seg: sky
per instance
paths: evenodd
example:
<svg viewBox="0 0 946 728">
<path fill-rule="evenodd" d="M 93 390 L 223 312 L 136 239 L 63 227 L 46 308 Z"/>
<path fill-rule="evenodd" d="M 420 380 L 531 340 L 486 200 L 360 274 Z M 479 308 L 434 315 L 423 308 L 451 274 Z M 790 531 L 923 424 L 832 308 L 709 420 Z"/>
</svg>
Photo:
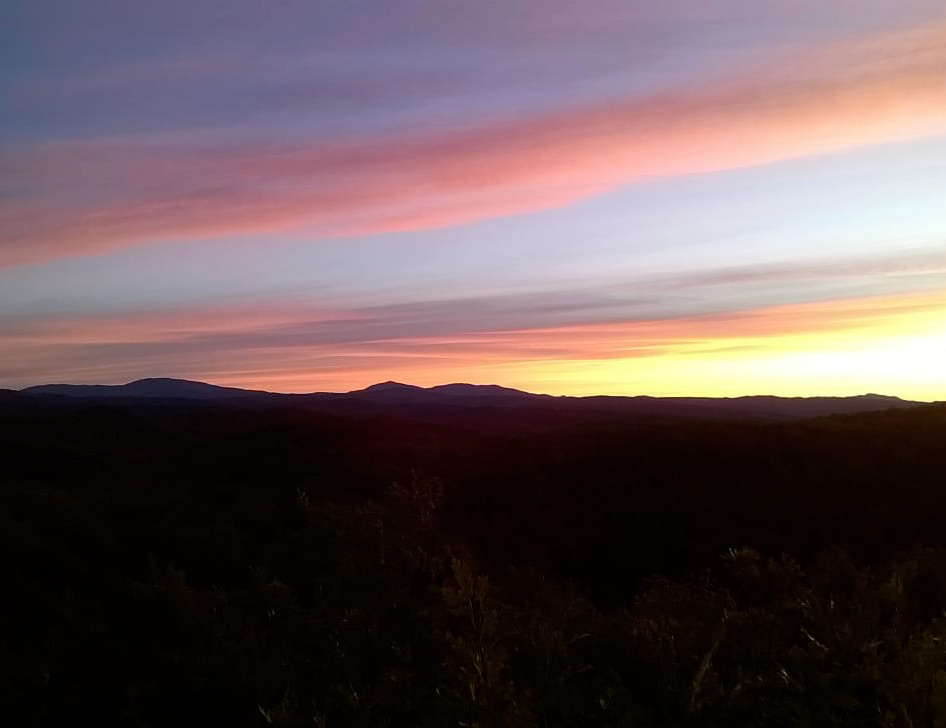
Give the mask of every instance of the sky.
<svg viewBox="0 0 946 728">
<path fill-rule="evenodd" d="M 496 383 L 551 394 L 747 395 L 850 395 L 875 392 L 923 400 L 946 400 L 946 7 L 941 0 L 466 0 L 82 0 L 5 0 L 0 6 L 0 388 L 58 382 L 115 384 L 154 375 L 276 391 L 345 391 L 392 379 L 426 386 L 450 382 Z"/>
</svg>

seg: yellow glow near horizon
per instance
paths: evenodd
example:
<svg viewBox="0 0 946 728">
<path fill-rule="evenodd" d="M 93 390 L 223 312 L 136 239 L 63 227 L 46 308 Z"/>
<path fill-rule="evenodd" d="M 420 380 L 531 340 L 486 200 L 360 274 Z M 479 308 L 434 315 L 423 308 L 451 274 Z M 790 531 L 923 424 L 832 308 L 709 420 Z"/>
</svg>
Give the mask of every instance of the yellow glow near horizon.
<svg viewBox="0 0 946 728">
<path fill-rule="evenodd" d="M 735 396 L 755 394 L 790 396 L 844 396 L 874 392 L 923 401 L 946 401 L 946 297 L 941 293 L 931 296 L 916 296 L 791 307 L 802 313 L 820 313 L 830 320 L 845 319 L 862 307 L 892 304 L 888 313 L 849 321 L 847 326 L 789 332 L 744 336 L 715 335 L 711 338 L 667 344 L 667 351 L 655 355 L 604 359 L 531 362 L 509 379 L 522 380 L 527 388 L 571 395 L 612 394 L 651 394 L 657 396 Z"/>
<path fill-rule="evenodd" d="M 667 354 L 654 357 L 529 363 L 521 379 L 510 377 L 512 385 L 535 391 L 578 396 L 600 394 L 725 397 L 758 394 L 786 396 L 847 396 L 874 392 L 923 401 L 946 400 L 943 363 L 946 359 L 946 329 L 945 325 L 940 331 L 923 336 L 894 337 L 833 349 L 812 348 L 800 351 L 781 349 L 740 352 L 706 352 L 702 354 Z"/>
<path fill-rule="evenodd" d="M 362 356 L 360 366 L 316 374 L 281 358 L 274 371 L 220 372 L 214 382 L 282 391 L 347 390 L 391 378 L 423 386 L 462 381 L 481 384 L 494 383 L 539 393 L 573 395 L 735 396 L 761 394 L 788 396 L 841 396 L 877 393 L 924 401 L 946 400 L 946 290 L 772 307 L 712 316 L 477 334 L 446 339 L 390 340 L 376 356 Z M 411 347 L 423 343 L 419 351 Z"/>
<path fill-rule="evenodd" d="M 182 360 L 171 375 L 225 385 L 285 392 L 348 391 L 390 379 L 426 386 L 462 381 L 478 384 L 499 384 L 539 393 L 578 395 L 731 396 L 761 394 L 790 396 L 853 395 L 871 392 L 927 401 L 946 400 L 946 289 L 916 293 L 765 307 L 732 312 L 653 320 L 635 320 L 533 329 L 509 329 L 442 335 L 267 346 L 254 344 L 260 327 L 286 329 L 312 324 L 312 310 L 285 305 L 242 319 L 234 318 L 228 348 L 210 356 L 202 351 Z M 223 313 L 211 310 L 204 318 L 189 314 L 79 321 L 63 320 L 5 337 L 25 367 L 61 360 L 70 349 L 102 346 L 135 348 L 145 341 L 172 348 L 189 343 L 194 331 L 212 330 Z M 94 361 L 86 370 L 69 363 L 68 370 L 44 371 L 46 381 L 82 381 L 113 384 L 145 376 L 169 375 L 165 363 L 152 373 L 123 360 L 106 367 Z"/>
</svg>

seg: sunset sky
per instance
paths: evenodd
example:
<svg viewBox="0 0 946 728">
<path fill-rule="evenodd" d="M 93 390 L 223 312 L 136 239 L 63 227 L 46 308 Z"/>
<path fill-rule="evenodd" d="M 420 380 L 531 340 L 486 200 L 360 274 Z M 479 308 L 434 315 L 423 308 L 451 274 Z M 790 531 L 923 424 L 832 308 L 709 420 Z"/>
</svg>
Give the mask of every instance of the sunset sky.
<svg viewBox="0 0 946 728">
<path fill-rule="evenodd" d="M 53 382 L 120 383 L 148 376 L 172 376 L 275 391 L 344 391 L 391 379 L 426 385 L 458 381 L 499 384 L 552 394 L 803 395 L 882 393 L 923 400 L 946 400 L 946 4 L 941 0 L 259 0 L 4 0 L 0 10 L 0 388 Z"/>
</svg>

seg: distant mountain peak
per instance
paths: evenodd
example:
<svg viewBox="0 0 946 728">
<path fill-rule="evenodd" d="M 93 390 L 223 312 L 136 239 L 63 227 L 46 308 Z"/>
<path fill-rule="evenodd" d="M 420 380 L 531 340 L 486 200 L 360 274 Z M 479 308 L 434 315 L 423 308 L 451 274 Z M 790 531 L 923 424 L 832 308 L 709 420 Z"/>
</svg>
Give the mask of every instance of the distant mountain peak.
<svg viewBox="0 0 946 728">
<path fill-rule="evenodd" d="M 493 384 L 450 383 L 431 387 L 428 391 L 455 396 L 540 396 L 542 395 L 533 395 L 524 391 L 499 385 Z"/>
<path fill-rule="evenodd" d="M 139 379 L 122 385 L 83 385 L 61 384 L 42 385 L 23 389 L 24 393 L 55 395 L 68 397 L 174 399 L 228 399 L 266 394 L 259 391 L 225 387 L 192 380 L 156 377 Z"/>
<path fill-rule="evenodd" d="M 356 390 L 351 393 L 363 393 L 376 392 L 395 391 L 402 392 L 422 390 L 424 388 L 417 386 L 390 380 L 374 384 L 360 390 Z"/>
<path fill-rule="evenodd" d="M 348 396 L 380 397 L 386 400 L 395 400 L 399 402 L 415 401 L 428 403 L 435 402 L 454 402 L 460 399 L 466 400 L 506 398 L 511 397 L 540 397 L 522 391 L 493 384 L 484 385 L 467 383 L 454 383 L 425 387 L 393 381 L 386 381 L 371 385 L 363 389 L 349 392 Z"/>
</svg>

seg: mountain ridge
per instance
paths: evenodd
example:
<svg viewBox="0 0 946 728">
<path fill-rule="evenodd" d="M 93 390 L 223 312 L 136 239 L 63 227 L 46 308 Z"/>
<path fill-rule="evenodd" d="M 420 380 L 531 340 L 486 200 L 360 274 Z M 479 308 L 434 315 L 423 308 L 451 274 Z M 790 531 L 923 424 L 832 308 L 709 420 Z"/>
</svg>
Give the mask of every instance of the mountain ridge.
<svg viewBox="0 0 946 728">
<path fill-rule="evenodd" d="M 322 391 L 289 393 L 224 386 L 195 380 L 167 377 L 146 377 L 123 384 L 87 384 L 53 383 L 29 386 L 18 390 L 4 389 L 0 391 L 24 394 L 58 394 L 75 397 L 87 397 L 116 395 L 194 398 L 210 395 L 239 397 L 264 395 L 278 397 L 345 396 L 396 393 L 440 393 L 455 396 L 502 396 L 537 397 L 561 400 L 595 400 L 599 399 L 726 402 L 745 400 L 810 401 L 819 400 L 874 400 L 920 404 L 926 403 L 873 392 L 855 395 L 798 395 L 792 396 L 761 394 L 722 396 L 666 396 L 642 394 L 617 395 L 609 394 L 575 395 L 555 395 L 531 392 L 496 384 L 476 384 L 464 382 L 452 382 L 427 387 L 390 380 L 369 385 L 364 388 L 342 392 Z"/>
<path fill-rule="evenodd" d="M 484 426 L 511 416 L 541 421 L 545 418 L 583 419 L 620 416 L 672 418 L 786 420 L 916 407 L 927 404 L 874 393 L 850 396 L 782 397 L 774 395 L 746 395 L 734 397 L 659 397 L 648 395 L 624 395 L 559 396 L 533 393 L 493 384 L 485 385 L 457 382 L 425 387 L 389 380 L 348 392 L 318 392 L 290 394 L 226 387 L 192 380 L 156 377 L 136 380 L 120 385 L 91 385 L 53 384 L 28 387 L 3 398 L 6 403 L 12 397 L 54 406 L 111 401 L 161 405 L 186 404 L 263 407 L 289 406 L 344 415 L 382 413 L 397 417 L 446 423 L 459 420 L 481 422 Z"/>
<path fill-rule="evenodd" d="M 142 378 L 120 385 L 55 384 L 39 385 L 18 390 L 23 394 L 53 395 L 84 398 L 150 398 L 219 399 L 235 397 L 253 397 L 273 394 L 260 390 L 252 390 L 221 386 L 198 381 L 165 377 Z"/>
</svg>

